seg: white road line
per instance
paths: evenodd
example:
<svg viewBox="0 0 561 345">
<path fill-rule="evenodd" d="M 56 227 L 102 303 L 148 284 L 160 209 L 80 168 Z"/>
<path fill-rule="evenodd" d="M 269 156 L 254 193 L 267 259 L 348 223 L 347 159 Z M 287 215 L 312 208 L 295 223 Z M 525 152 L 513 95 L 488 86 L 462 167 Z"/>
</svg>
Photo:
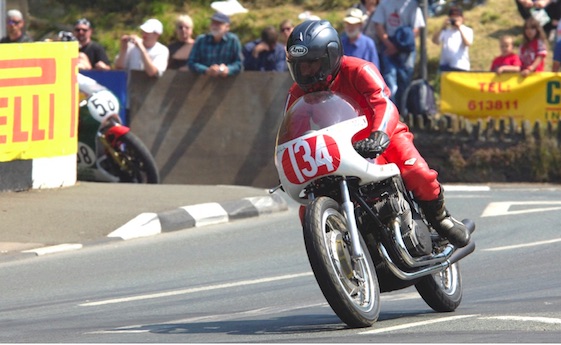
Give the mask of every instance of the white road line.
<svg viewBox="0 0 561 345">
<path fill-rule="evenodd" d="M 421 298 L 417 291 L 413 292 L 401 293 L 393 294 L 389 295 L 381 294 L 381 299 L 384 301 L 400 301 L 414 299 L 419 299 Z"/>
<path fill-rule="evenodd" d="M 544 245 L 560 242 L 561 242 L 561 238 L 557 239 L 527 243 L 522 244 L 497 247 L 485 249 L 481 249 L 481 251 L 498 251 L 516 249 L 527 247 L 530 247 Z"/>
<path fill-rule="evenodd" d="M 481 217 L 503 216 L 506 215 L 515 215 L 540 212 L 553 211 L 561 210 L 561 201 L 524 201 L 520 202 L 508 201 L 506 202 L 491 202 L 482 213 Z M 510 206 L 522 206 L 526 208 L 510 211 Z M 537 206 L 546 206 L 539 208 Z M 557 205 L 559 206 L 552 206 Z"/>
<path fill-rule="evenodd" d="M 251 285 L 282 280 L 293 279 L 311 275 L 314 273 L 308 272 L 304 273 L 296 274 L 250 280 L 206 286 L 158 293 L 142 295 L 120 298 L 104 300 L 93 302 L 87 302 L 78 305 L 86 307 L 129 302 L 134 301 L 167 297 L 187 294 L 205 291 L 213 290 L 236 287 L 240 286 Z"/>
<path fill-rule="evenodd" d="M 541 317 L 516 316 L 494 316 L 492 317 L 482 317 L 479 319 L 494 319 L 498 320 L 515 321 L 534 322 L 550 324 L 561 324 L 561 319 L 557 318 Z"/>
<path fill-rule="evenodd" d="M 444 184 L 443 188 L 445 192 L 457 191 L 466 192 L 490 191 L 492 189 L 488 186 L 480 185 L 450 185 Z"/>
<path fill-rule="evenodd" d="M 367 331 L 358 333 L 362 335 L 365 334 L 376 334 L 406 329 L 411 328 L 424 326 L 432 324 L 457 320 L 467 318 L 477 317 L 479 315 L 461 315 L 457 316 L 447 317 L 442 318 L 429 320 L 399 325 Z"/>
</svg>

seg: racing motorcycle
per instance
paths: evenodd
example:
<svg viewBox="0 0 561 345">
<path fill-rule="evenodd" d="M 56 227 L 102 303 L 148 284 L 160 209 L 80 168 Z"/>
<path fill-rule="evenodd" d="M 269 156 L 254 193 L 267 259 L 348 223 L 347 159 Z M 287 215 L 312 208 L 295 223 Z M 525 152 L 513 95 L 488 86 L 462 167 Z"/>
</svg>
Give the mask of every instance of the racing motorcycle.
<svg viewBox="0 0 561 345">
<path fill-rule="evenodd" d="M 123 125 L 119 116 L 119 101 L 113 93 L 89 77 L 79 74 L 78 81 L 80 91 L 86 98 L 81 101 L 79 107 L 77 174 L 79 180 L 105 182 L 149 183 L 154 184 L 160 183 L 159 173 L 155 160 L 149 150 L 137 136 L 131 132 L 129 127 Z"/>
<path fill-rule="evenodd" d="M 380 156 L 375 159 L 364 159 L 353 147 L 352 138 L 369 125 L 356 102 L 343 95 L 328 91 L 309 93 L 300 98 L 286 111 L 277 135 L 275 162 L 282 188 L 290 197 L 306 207 L 302 216 L 303 234 L 307 255 L 316 280 L 325 298 L 338 317 L 350 327 L 369 327 L 377 320 L 380 312 L 380 293 L 402 289 L 413 285 L 426 303 L 437 312 L 452 312 L 458 307 L 462 298 L 462 284 L 459 261 L 474 251 L 475 245 L 473 241 L 463 248 L 457 248 L 439 236 L 426 220 L 414 197 L 405 187 L 396 164 L 384 162 Z M 462 221 L 472 233 L 475 228 L 474 223 L 467 219 Z"/>
</svg>

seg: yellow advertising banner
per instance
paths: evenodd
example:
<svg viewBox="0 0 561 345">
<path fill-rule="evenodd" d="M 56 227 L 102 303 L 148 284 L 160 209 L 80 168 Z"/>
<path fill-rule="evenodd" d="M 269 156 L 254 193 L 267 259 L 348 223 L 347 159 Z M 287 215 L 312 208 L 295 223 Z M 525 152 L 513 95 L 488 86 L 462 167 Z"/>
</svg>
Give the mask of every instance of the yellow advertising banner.
<svg viewBox="0 0 561 345">
<path fill-rule="evenodd" d="M 77 125 L 78 103 L 77 68 L 78 46 L 77 42 L 33 42 L 35 43 L 0 44 L 0 162 L 69 155 L 77 152 Z"/>
<path fill-rule="evenodd" d="M 525 78 L 516 73 L 509 73 L 499 74 L 488 72 L 443 72 L 441 76 L 441 96 L 440 109 L 442 113 L 451 113 L 460 115 L 471 120 L 494 118 L 504 118 L 511 117 L 518 121 L 525 120 L 534 121 L 551 121 L 555 123 L 559 121 L 561 114 L 561 74 L 550 72 L 534 73 Z"/>
</svg>

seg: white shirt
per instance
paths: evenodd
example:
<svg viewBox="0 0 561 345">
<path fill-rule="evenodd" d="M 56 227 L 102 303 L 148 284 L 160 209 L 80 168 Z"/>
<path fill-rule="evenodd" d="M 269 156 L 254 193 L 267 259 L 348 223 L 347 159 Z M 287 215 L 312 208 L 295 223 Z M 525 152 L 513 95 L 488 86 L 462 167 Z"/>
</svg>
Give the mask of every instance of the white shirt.
<svg viewBox="0 0 561 345">
<path fill-rule="evenodd" d="M 150 48 L 146 48 L 148 55 L 158 70 L 158 75 L 161 77 L 167 68 L 168 61 L 169 55 L 169 50 L 166 46 L 159 42 L 157 42 L 154 46 Z M 140 51 L 134 44 L 129 43 L 127 50 L 125 64 L 125 68 L 127 71 L 132 70 L 139 70 L 144 71 L 144 65 Z"/>
<path fill-rule="evenodd" d="M 425 27 L 425 23 L 424 18 L 416 0 L 388 0 L 380 2 L 373 15 L 371 21 L 375 23 L 383 24 L 387 33 L 390 37 L 394 35 L 396 30 L 401 26 L 408 26 L 414 29 Z"/>
<path fill-rule="evenodd" d="M 440 64 L 468 71 L 470 70 L 469 47 L 464 44 L 461 34 L 459 29 L 447 28 L 440 33 L 439 40 L 442 44 L 442 48 L 440 58 Z M 463 31 L 466 38 L 472 45 L 473 42 L 473 29 L 462 24 L 460 29 Z"/>
</svg>

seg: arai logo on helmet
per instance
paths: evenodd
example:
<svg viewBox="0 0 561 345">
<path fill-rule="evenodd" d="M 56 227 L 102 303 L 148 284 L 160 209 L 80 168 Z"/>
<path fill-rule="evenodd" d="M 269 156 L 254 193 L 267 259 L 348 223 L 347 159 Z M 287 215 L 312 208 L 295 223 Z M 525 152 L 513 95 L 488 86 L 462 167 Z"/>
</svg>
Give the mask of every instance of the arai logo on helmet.
<svg viewBox="0 0 561 345">
<path fill-rule="evenodd" d="M 294 57 L 300 57 L 305 55 L 308 53 L 308 49 L 306 46 L 300 45 L 294 45 L 289 48 L 289 54 Z"/>
</svg>

